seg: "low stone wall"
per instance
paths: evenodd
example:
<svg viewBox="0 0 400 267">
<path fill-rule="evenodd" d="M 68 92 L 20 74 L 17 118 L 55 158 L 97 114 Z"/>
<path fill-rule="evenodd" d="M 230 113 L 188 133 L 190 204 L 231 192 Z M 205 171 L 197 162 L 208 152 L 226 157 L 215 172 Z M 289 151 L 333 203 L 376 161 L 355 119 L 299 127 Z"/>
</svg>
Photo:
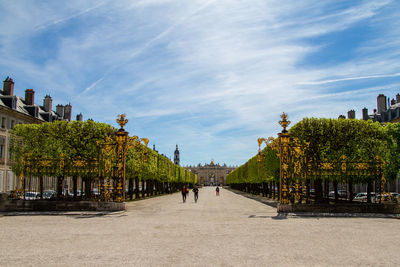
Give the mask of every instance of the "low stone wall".
<svg viewBox="0 0 400 267">
<path fill-rule="evenodd" d="M 347 203 L 341 203 L 339 204 L 279 204 L 277 209 L 278 213 L 303 212 L 324 213 L 369 213 L 392 214 L 400 214 L 400 204 L 387 204 L 365 203 L 353 203 L 355 204 Z"/>
<path fill-rule="evenodd" d="M 0 200 L 0 211 L 4 212 L 15 211 L 27 212 L 32 211 L 121 211 L 126 210 L 125 203 L 110 202 L 83 201 L 64 201 L 42 200 L 35 200 L 31 201 L 21 200 Z"/>
</svg>

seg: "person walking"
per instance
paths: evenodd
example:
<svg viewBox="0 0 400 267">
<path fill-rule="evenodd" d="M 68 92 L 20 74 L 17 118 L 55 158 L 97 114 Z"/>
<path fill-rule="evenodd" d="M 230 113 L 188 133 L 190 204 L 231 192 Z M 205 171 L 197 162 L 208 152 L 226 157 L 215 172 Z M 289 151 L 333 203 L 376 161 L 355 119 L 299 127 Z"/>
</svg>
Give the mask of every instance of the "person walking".
<svg viewBox="0 0 400 267">
<path fill-rule="evenodd" d="M 220 190 L 218 186 L 216 188 L 216 196 L 219 196 L 219 192 Z"/>
<path fill-rule="evenodd" d="M 186 199 L 186 189 L 185 185 L 183 185 L 182 192 L 183 203 L 185 203 Z"/>
<path fill-rule="evenodd" d="M 196 204 L 198 199 L 198 194 L 199 190 L 196 185 L 193 189 L 194 195 L 194 200 Z"/>
</svg>

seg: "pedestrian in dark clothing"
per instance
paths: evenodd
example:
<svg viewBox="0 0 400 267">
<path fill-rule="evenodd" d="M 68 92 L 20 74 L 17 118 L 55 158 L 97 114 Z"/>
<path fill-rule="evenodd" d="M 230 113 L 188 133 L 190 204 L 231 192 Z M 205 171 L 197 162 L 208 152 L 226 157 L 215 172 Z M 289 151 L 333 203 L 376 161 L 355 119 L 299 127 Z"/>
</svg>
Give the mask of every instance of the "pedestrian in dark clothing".
<svg viewBox="0 0 400 267">
<path fill-rule="evenodd" d="M 182 189 L 182 194 L 183 202 L 187 201 L 186 200 L 186 188 L 184 185 Z"/>
<path fill-rule="evenodd" d="M 196 185 L 193 189 L 194 195 L 194 199 L 196 204 L 198 199 L 198 194 L 199 190 Z"/>
<path fill-rule="evenodd" d="M 219 196 L 219 192 L 220 190 L 218 186 L 216 188 L 216 196 Z"/>
</svg>

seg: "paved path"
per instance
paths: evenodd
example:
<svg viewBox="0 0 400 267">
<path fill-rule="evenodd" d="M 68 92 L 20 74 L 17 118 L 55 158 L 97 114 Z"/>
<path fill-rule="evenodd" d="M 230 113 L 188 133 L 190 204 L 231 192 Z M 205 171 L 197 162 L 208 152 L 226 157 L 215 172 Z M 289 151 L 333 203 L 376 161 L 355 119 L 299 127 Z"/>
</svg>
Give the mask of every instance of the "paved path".
<svg viewBox="0 0 400 267">
<path fill-rule="evenodd" d="M 284 218 L 276 217 L 276 210 L 269 206 L 222 189 L 219 197 L 215 196 L 214 188 L 201 188 L 199 202 L 194 204 L 192 191 L 186 203 L 182 203 L 180 194 L 169 195 L 128 203 L 128 212 L 102 216 L 81 215 L 65 216 L 0 216 L 0 266 L 40 265 L 75 266 L 80 265 L 103 266 L 119 265 L 140 266 L 290 266 L 360 266 L 365 265 L 400 266 L 400 219 L 354 218 Z"/>
</svg>

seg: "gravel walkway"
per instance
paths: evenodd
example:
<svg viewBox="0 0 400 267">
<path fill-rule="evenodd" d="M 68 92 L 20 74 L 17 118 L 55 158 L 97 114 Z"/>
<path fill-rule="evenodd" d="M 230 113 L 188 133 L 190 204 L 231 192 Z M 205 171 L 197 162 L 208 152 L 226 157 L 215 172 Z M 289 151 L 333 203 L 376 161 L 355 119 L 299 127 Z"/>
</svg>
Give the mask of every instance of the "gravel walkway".
<svg viewBox="0 0 400 267">
<path fill-rule="evenodd" d="M 38 216 L 0 216 L 0 266 L 79 266 L 109 266 L 118 265 L 141 266 L 327 266 L 400 266 L 400 220 L 383 218 L 297 218 L 277 216 L 276 209 L 269 206 L 222 189 L 219 197 L 215 196 L 215 187 L 200 188 L 199 201 L 194 204 L 192 191 L 186 203 L 182 203 L 180 193 L 127 203 L 128 211 L 111 215 L 87 214 L 75 214 L 59 216 L 42 215 Z"/>
</svg>

